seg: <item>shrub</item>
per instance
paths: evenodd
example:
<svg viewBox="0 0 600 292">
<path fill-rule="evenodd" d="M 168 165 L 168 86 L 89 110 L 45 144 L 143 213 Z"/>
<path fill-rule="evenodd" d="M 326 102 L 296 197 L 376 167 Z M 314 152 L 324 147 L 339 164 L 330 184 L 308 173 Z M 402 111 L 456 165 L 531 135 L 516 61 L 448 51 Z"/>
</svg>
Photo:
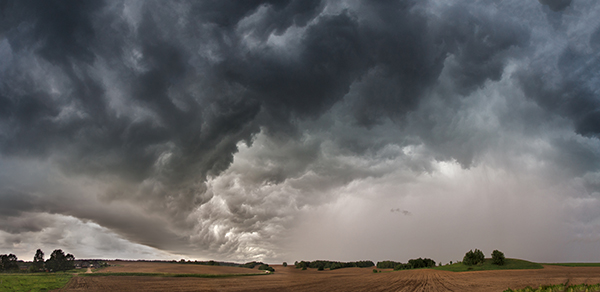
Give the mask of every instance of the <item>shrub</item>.
<svg viewBox="0 0 600 292">
<path fill-rule="evenodd" d="M 378 273 L 378 270 L 377 269 L 373 269 L 373 273 Z"/>
<path fill-rule="evenodd" d="M 492 253 L 492 263 L 498 265 L 503 265 L 505 261 L 505 257 L 503 253 L 502 252 L 498 250 L 494 250 Z"/>
<path fill-rule="evenodd" d="M 324 270 L 324 266 L 319 266 L 318 269 L 318 271 L 323 271 Z"/>
<path fill-rule="evenodd" d="M 287 267 L 288 263 L 287 265 L 287 262 L 283 262 L 283 267 Z"/>
<path fill-rule="evenodd" d="M 463 259 L 463 264 L 468 265 L 466 266 L 476 265 L 482 263 L 483 263 L 485 257 L 482 251 L 478 249 L 475 249 L 475 251 L 471 250 L 465 254 L 464 258 Z"/>
</svg>

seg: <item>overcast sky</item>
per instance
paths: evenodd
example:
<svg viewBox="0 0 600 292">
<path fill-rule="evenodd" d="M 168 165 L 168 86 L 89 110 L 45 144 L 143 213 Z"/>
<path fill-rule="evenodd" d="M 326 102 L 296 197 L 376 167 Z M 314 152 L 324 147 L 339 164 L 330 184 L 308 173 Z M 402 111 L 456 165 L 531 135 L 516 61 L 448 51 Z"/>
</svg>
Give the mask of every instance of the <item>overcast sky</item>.
<svg viewBox="0 0 600 292">
<path fill-rule="evenodd" d="M 600 14 L 600 4 L 597 0 L 482 1 L 329 1 L 309 0 L 233 1 L 0 1 L 0 251 L 30 261 L 39 247 L 48 255 L 57 247 L 80 258 L 181 259 L 279 262 L 301 260 L 397 260 L 426 257 L 443 262 L 460 260 L 467 250 L 479 248 L 488 256 L 497 248 L 508 256 L 543 262 L 600 261 Z"/>
</svg>

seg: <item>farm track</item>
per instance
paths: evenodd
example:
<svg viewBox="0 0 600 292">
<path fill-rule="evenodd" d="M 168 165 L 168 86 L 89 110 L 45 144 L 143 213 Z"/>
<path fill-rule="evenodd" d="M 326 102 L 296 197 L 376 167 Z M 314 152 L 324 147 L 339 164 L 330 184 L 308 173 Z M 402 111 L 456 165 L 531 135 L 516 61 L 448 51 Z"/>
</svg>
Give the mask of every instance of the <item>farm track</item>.
<svg viewBox="0 0 600 292">
<path fill-rule="evenodd" d="M 371 269 L 348 268 L 331 271 L 317 271 L 313 269 L 302 271 L 291 267 L 274 266 L 276 272 L 270 275 L 224 278 L 180 278 L 133 276 L 74 277 L 61 291 L 398 291 L 402 292 L 441 291 L 481 292 L 503 291 L 508 288 L 523 288 L 529 285 L 534 287 L 544 284 L 555 284 L 564 283 L 579 284 L 583 283 L 592 284 L 600 283 L 600 267 L 568 267 L 550 266 L 537 270 L 515 270 L 464 272 L 458 273 L 425 269 L 400 271 L 383 270 L 387 272 L 374 274 Z M 184 265 L 164 263 L 129 263 L 120 267 L 111 267 L 114 272 L 196 273 L 200 270 L 204 273 L 245 273 L 258 271 L 243 268 Z"/>
</svg>

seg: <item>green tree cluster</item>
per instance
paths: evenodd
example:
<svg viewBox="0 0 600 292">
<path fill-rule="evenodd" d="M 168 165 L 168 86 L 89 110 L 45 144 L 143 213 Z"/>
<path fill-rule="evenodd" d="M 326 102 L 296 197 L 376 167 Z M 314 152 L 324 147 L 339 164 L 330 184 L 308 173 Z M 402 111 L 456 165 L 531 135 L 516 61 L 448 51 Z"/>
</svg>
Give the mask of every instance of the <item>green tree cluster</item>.
<svg viewBox="0 0 600 292">
<path fill-rule="evenodd" d="M 18 270 L 19 268 L 17 263 L 17 259 L 16 255 L 12 254 L 4 254 L 0 255 L 0 271 L 11 271 Z"/>
<path fill-rule="evenodd" d="M 60 249 L 58 249 L 53 251 L 49 259 L 45 263 L 45 268 L 52 272 L 63 271 L 69 270 L 74 268 L 74 263 L 75 257 L 71 254 L 66 254 Z"/>
<path fill-rule="evenodd" d="M 415 269 L 418 268 L 420 268 L 435 267 L 436 263 L 434 260 L 427 258 L 420 258 L 416 259 L 412 259 L 407 262 Z"/>
<path fill-rule="evenodd" d="M 44 254 L 42 250 L 38 249 L 36 252 L 36 254 L 34 256 L 32 265 L 29 267 L 29 271 L 32 272 L 39 272 L 44 271 Z"/>
<path fill-rule="evenodd" d="M 375 265 L 372 261 L 368 260 L 359 261 L 351 262 L 343 262 L 320 260 L 315 261 L 305 261 L 295 262 L 295 267 L 303 270 L 307 268 L 328 269 L 333 270 L 341 268 L 356 267 L 362 268 L 367 267 L 371 267 Z"/>
<path fill-rule="evenodd" d="M 408 263 L 404 263 L 386 260 L 387 261 L 382 261 L 377 263 L 377 268 L 385 269 L 388 268 L 392 268 L 395 270 L 400 270 L 413 269 L 420 268 L 435 267 L 436 263 L 434 260 L 427 258 L 420 258 L 416 259 L 409 259 Z"/>
<path fill-rule="evenodd" d="M 475 249 L 475 251 L 471 250 L 464 255 L 463 260 L 463 264 L 470 266 L 474 265 L 481 264 L 484 262 L 485 257 L 482 251 L 478 249 Z"/>
<path fill-rule="evenodd" d="M 387 260 L 383 261 L 377 262 L 376 267 L 380 269 L 392 269 L 398 265 L 403 263 Z"/>
<path fill-rule="evenodd" d="M 239 266 L 241 267 L 253 269 L 255 266 L 259 266 L 265 264 L 261 262 L 251 261 L 253 262 L 248 262 L 242 265 Z"/>
<path fill-rule="evenodd" d="M 505 261 L 505 257 L 503 253 L 502 252 L 498 250 L 494 250 L 492 253 L 492 263 L 498 265 L 504 265 Z"/>
<path fill-rule="evenodd" d="M 275 271 L 273 267 L 271 267 L 267 264 L 261 264 L 258 269 L 259 270 L 267 270 L 271 272 L 274 272 Z"/>
</svg>

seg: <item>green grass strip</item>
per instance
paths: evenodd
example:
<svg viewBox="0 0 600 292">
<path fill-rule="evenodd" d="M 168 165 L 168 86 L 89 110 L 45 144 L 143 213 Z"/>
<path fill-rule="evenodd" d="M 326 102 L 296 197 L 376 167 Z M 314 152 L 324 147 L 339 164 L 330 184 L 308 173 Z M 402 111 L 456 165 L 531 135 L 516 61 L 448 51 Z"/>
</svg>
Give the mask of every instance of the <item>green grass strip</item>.
<svg viewBox="0 0 600 292">
<path fill-rule="evenodd" d="M 516 289 L 514 290 L 509 288 L 503 291 L 506 292 L 585 292 L 600 291 L 600 284 L 596 284 L 592 285 L 584 284 L 574 285 L 556 284 L 558 285 L 544 285 L 537 288 L 532 288 L 530 285 L 522 289 Z"/>
<path fill-rule="evenodd" d="M 109 276 L 135 276 L 158 277 L 182 277 L 205 278 L 222 278 L 237 277 L 252 276 L 267 275 L 270 273 L 257 273 L 235 274 L 184 274 L 162 273 L 138 273 L 118 272 L 120 273 L 114 272 L 107 272 L 105 273 L 101 273 L 81 274 L 80 276 L 88 277 Z"/>
<path fill-rule="evenodd" d="M 63 288 L 73 276 L 72 274 L 56 273 L 33 273 L 29 274 L 0 274 L 0 291 L 33 291 L 33 292 L 53 290 Z"/>
<path fill-rule="evenodd" d="M 451 265 L 439 266 L 432 269 L 441 270 L 456 272 L 476 271 L 493 270 L 506 270 L 529 269 L 541 269 L 544 267 L 540 264 L 536 263 L 518 259 L 505 259 L 505 264 L 500 266 L 493 264 L 491 259 L 485 259 L 484 263 L 482 264 L 471 266 L 464 265 L 463 263 L 455 263 Z"/>
</svg>

